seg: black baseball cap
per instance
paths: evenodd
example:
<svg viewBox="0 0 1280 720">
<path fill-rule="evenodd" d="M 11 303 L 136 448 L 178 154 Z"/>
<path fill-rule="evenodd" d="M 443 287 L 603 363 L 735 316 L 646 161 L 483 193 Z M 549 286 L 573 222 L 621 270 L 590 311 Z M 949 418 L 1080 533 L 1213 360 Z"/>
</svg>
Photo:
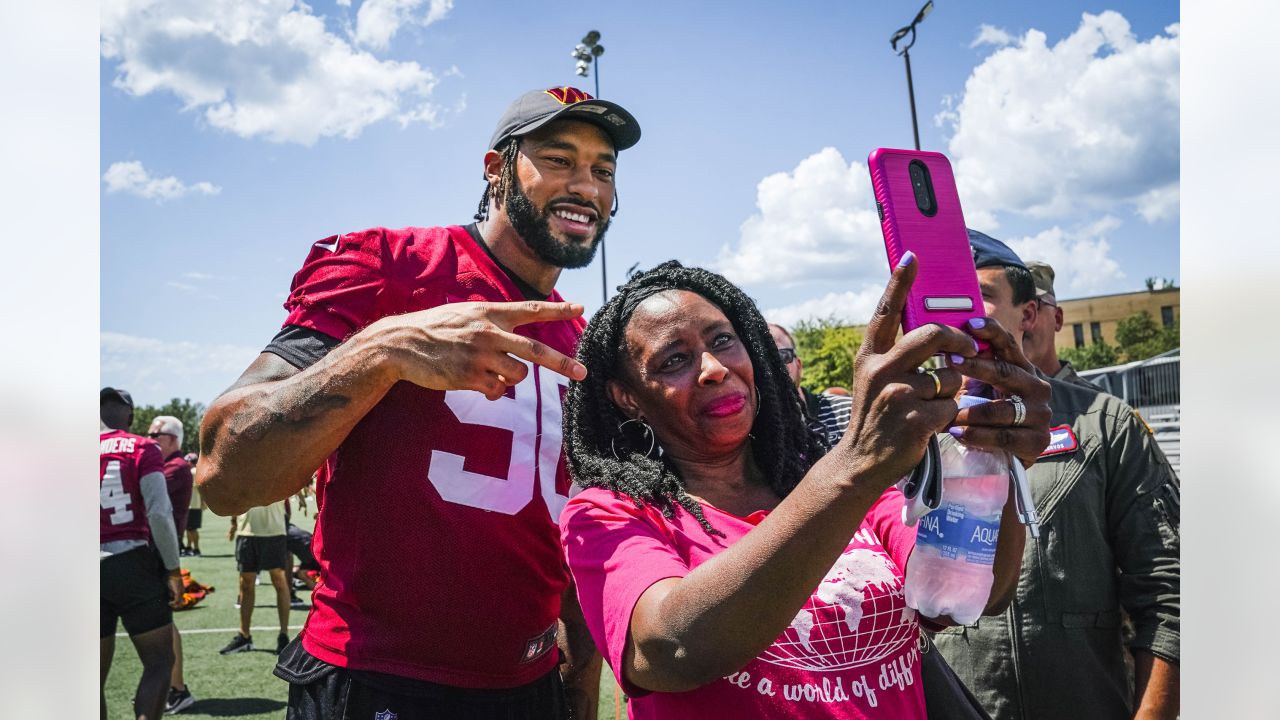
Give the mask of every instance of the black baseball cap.
<svg viewBox="0 0 1280 720">
<path fill-rule="evenodd" d="M 511 138 L 524 135 L 556 119 L 567 118 L 588 122 L 597 126 L 610 137 L 616 152 L 628 149 L 639 141 L 641 132 L 638 122 L 627 110 L 615 103 L 594 98 L 589 94 L 574 87 L 562 86 L 546 89 L 529 91 L 518 98 L 509 106 L 499 121 L 490 142 L 490 148 L 494 150 Z"/>
<path fill-rule="evenodd" d="M 975 268 L 994 267 L 1015 267 L 1027 269 L 1021 258 L 1004 243 L 983 233 L 971 229 L 967 229 L 969 241 L 973 254 Z"/>
<path fill-rule="evenodd" d="M 117 400 L 123 403 L 133 409 L 134 404 L 130 394 L 126 390 L 109 387 L 103 387 L 100 392 L 100 404 L 109 400 Z"/>
</svg>

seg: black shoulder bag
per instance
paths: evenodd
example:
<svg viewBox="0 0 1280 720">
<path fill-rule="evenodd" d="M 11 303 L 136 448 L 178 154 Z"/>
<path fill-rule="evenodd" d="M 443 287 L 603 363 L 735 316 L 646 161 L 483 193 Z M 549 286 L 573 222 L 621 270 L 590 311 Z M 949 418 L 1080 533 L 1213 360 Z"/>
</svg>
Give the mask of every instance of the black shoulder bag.
<svg viewBox="0 0 1280 720">
<path fill-rule="evenodd" d="M 931 720 L 991 720 L 976 698 L 963 683 L 937 650 L 928 634 L 922 629 L 919 636 L 921 679 L 925 698 L 927 717 Z"/>
</svg>

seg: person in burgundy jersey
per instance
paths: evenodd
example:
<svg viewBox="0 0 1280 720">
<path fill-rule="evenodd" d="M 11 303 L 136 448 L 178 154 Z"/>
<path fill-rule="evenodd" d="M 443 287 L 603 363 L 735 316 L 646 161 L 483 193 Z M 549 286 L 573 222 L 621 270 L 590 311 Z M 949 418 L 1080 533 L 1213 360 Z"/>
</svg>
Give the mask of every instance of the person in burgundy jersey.
<svg viewBox="0 0 1280 720">
<path fill-rule="evenodd" d="M 639 142 L 640 126 L 627 110 L 570 87 L 531 91 L 514 101 L 499 122 L 482 160 L 487 185 L 473 225 L 378 229 L 333 236 L 316 243 L 292 283 L 284 326 L 237 382 L 211 405 L 202 424 L 199 488 L 210 509 L 224 516 L 290 497 L 318 470 L 314 548 L 322 571 L 305 628 L 282 654 L 275 673 L 290 682 L 289 719 L 324 718 L 338 706 L 359 717 L 554 718 L 594 715 L 600 662 L 582 623 L 564 566 L 556 522 L 571 488 L 562 457 L 560 400 L 569 379 L 582 379 L 587 370 L 571 358 L 582 327 L 582 306 L 565 302 L 553 288 L 562 269 L 586 266 L 605 235 L 614 206 L 617 154 Z"/>
<path fill-rule="evenodd" d="M 158 416 L 153 419 L 148 431 L 148 437 L 156 442 L 164 459 L 163 469 L 168 497 L 173 508 L 173 517 L 182 555 L 182 540 L 187 527 L 188 511 L 193 490 L 193 477 L 190 463 L 185 458 L 182 451 L 184 427 L 180 419 L 173 416 Z M 175 624 L 173 630 L 174 658 L 170 687 L 166 702 L 166 714 L 174 714 L 189 708 L 196 700 L 185 683 L 182 643 L 180 633 Z"/>
<path fill-rule="evenodd" d="M 574 480 L 586 488 L 569 501 L 561 518 L 562 538 L 587 625 L 629 699 L 629 717 L 639 719 L 926 718 L 917 644 L 921 620 L 906 604 L 902 583 L 916 533 L 902 522 L 903 496 L 893 484 L 917 465 L 932 434 L 951 428 L 966 444 L 1000 448 L 1032 462 L 1048 442 L 1049 392 L 1010 335 L 993 321 L 969 332 L 933 324 L 895 338 L 916 266 L 909 254 L 893 273 L 855 364 L 850 424 L 828 451 L 827 430 L 807 422 L 777 345 L 753 301 L 721 276 L 672 261 L 633 277 L 590 321 L 576 355 L 591 371 L 585 381 L 572 383 L 565 404 L 565 445 Z M 1016 587 L 1024 534 L 1009 501 L 995 547 L 995 579 L 985 612 L 999 613 Z M 1020 426 L 1008 399 L 960 412 L 954 399 L 966 375 L 1025 398 L 1026 421 Z M 950 365 L 926 375 L 915 369 L 938 352 L 950 354 Z M 993 351 L 978 357 L 974 338 L 988 341 Z"/>
<path fill-rule="evenodd" d="M 173 661 L 172 609 L 182 597 L 177 535 L 166 488 L 161 450 L 154 441 L 126 432 L 133 418 L 133 401 L 126 391 L 108 387 L 100 391 L 100 649 L 101 687 L 105 686 L 114 654 L 117 623 L 121 621 L 139 655 L 143 670 L 134 700 L 136 718 L 154 720 L 163 714 Z M 105 695 L 100 689 L 101 717 L 107 718 Z"/>
</svg>

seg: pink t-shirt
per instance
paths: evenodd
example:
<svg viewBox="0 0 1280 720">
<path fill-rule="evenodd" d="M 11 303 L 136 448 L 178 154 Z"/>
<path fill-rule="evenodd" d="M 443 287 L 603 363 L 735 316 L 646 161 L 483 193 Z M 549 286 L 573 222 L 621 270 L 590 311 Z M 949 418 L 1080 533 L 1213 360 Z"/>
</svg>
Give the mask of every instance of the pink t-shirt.
<svg viewBox="0 0 1280 720">
<path fill-rule="evenodd" d="M 764 510 L 742 518 L 703 504 L 708 522 L 727 537 L 710 536 L 691 515 L 677 507 L 672 520 L 650 507 L 637 508 L 630 498 L 592 487 L 569 501 L 561 517 L 562 538 L 588 628 L 629 699 L 631 719 L 772 718 L 922 718 L 927 717 L 919 677 L 918 624 L 915 611 L 906 606 L 903 593 L 904 567 L 915 542 L 915 530 L 901 524 L 902 494 L 891 487 L 869 511 L 851 542 L 789 626 L 770 647 L 737 672 L 687 693 L 648 693 L 623 680 L 620 670 L 631 614 L 638 599 L 653 583 L 668 577 L 682 577 L 746 535 L 768 515 Z"/>
</svg>

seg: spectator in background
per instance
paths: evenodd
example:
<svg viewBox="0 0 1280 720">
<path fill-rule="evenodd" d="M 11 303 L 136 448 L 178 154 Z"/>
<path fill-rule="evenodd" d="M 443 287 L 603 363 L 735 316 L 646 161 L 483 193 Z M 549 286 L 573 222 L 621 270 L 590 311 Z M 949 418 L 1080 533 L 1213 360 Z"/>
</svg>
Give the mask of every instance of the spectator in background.
<svg viewBox="0 0 1280 720">
<path fill-rule="evenodd" d="M 235 539 L 235 554 L 239 574 L 240 612 L 240 630 L 220 652 L 225 655 L 253 650 L 251 623 L 255 600 L 255 585 L 259 572 L 266 570 L 275 589 L 280 627 L 275 650 L 277 654 L 289 643 L 288 624 L 290 608 L 290 592 L 286 569 L 289 565 L 285 521 L 285 501 L 281 500 L 262 507 L 252 507 L 245 513 L 232 518 L 228 539 Z"/>
<path fill-rule="evenodd" d="M 133 419 L 133 402 L 128 392 L 108 387 L 100 390 L 100 682 L 104 688 L 114 655 L 117 621 L 122 622 L 144 668 L 134 698 L 134 717 L 156 720 L 164 710 L 173 661 L 172 609 L 182 597 L 177 537 L 163 475 L 163 458 L 156 442 L 126 432 Z M 105 697 L 100 688 L 101 718 L 107 718 Z"/>
<path fill-rule="evenodd" d="M 184 435 L 184 427 L 180 419 L 172 416 L 157 416 L 153 420 L 148 431 L 148 437 L 157 443 L 164 458 L 164 470 L 167 492 L 173 512 L 174 524 L 181 544 L 187 525 L 187 511 L 189 507 L 193 490 L 193 476 L 190 463 L 185 459 L 182 450 Z"/>
<path fill-rule="evenodd" d="M 292 523 L 292 510 L 289 501 L 285 501 L 285 515 L 287 544 L 289 555 L 288 575 L 290 583 L 290 603 L 292 608 L 297 609 L 305 608 L 305 603 L 295 594 L 298 589 L 314 590 L 316 577 L 320 570 L 320 566 L 311 549 L 313 534 Z M 297 501 L 299 510 L 305 517 L 308 513 L 306 497 L 307 487 L 293 497 Z"/>
<path fill-rule="evenodd" d="M 1101 387 L 1079 376 L 1070 363 L 1059 359 L 1055 342 L 1056 334 L 1064 325 L 1064 312 L 1057 303 L 1054 288 L 1055 272 L 1050 264 L 1036 261 L 1028 261 L 1026 265 L 1034 281 L 1038 311 L 1035 321 L 1025 335 L 1024 350 L 1029 360 L 1046 375 L 1056 379 L 1101 391 Z"/>
<path fill-rule="evenodd" d="M 190 465 L 183 455 L 184 426 L 179 418 L 161 415 L 154 418 L 148 431 L 148 437 L 156 441 L 164 458 L 163 470 L 177 536 L 180 544 L 186 529 L 189 507 L 193 490 L 193 477 Z M 185 682 L 181 636 L 177 626 L 173 624 L 173 638 L 174 660 L 165 712 L 169 714 L 180 712 L 196 702 Z"/>
<path fill-rule="evenodd" d="M 205 505 L 197 487 L 193 484 L 192 492 L 187 516 L 186 535 L 187 555 L 194 557 L 200 557 L 201 553 L 199 545 L 199 531 L 202 525 L 202 516 Z M 198 457 L 196 453 L 188 453 L 185 457 L 188 463 L 192 465 L 192 474 L 193 480 L 197 471 L 196 464 Z"/>
<path fill-rule="evenodd" d="M 1173 719 L 1178 713 L 1180 639 L 1179 482 L 1152 437 L 1130 407 L 1111 395 L 1059 380 L 1051 380 L 1051 443 L 1026 474 L 1041 522 L 1041 538 L 1026 544 L 1014 604 L 1000 617 L 984 618 L 975 626 L 948 628 L 934 637 L 938 649 L 995 720 L 1128 720 L 1133 717 Z M 993 237 L 969 231 L 986 312 L 1020 338 L 1036 325 L 1039 307 L 1032 275 L 1014 252 Z M 1126 649 L 1121 632 L 1121 609 L 1131 615 L 1137 633 Z M 1124 654 L 1134 656 L 1136 688 L 1129 687 Z"/>
<path fill-rule="evenodd" d="M 843 428 L 847 427 L 852 403 L 847 391 L 841 393 L 833 392 L 834 387 L 817 396 L 801 386 L 802 370 L 802 362 L 797 353 L 795 340 L 789 331 L 781 325 L 770 323 L 768 327 L 790 377 L 797 390 L 806 420 L 810 427 L 821 429 L 826 437 L 828 446 L 834 446 L 843 433 Z"/>
</svg>

